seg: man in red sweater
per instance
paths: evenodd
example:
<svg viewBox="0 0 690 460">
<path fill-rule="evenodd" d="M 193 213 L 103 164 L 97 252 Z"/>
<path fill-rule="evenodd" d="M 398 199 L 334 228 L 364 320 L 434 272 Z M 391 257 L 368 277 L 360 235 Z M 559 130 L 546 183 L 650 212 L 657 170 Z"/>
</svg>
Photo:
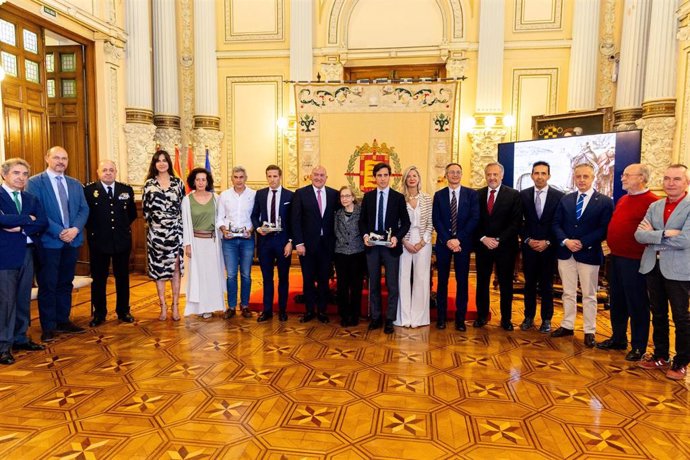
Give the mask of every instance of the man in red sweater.
<svg viewBox="0 0 690 460">
<path fill-rule="evenodd" d="M 622 188 L 628 192 L 617 203 L 608 227 L 607 242 L 611 252 L 608 274 L 610 286 L 611 301 L 610 318 L 612 330 L 612 337 L 597 344 L 597 348 L 608 350 L 626 350 L 628 345 L 627 336 L 627 323 L 630 318 L 631 340 L 631 350 L 624 358 L 629 361 L 639 361 L 646 350 L 650 326 L 650 306 L 646 287 L 645 276 L 639 273 L 640 262 L 645 246 L 636 241 L 634 235 L 650 204 L 660 199 L 648 189 L 647 185 L 650 175 L 648 166 L 641 164 L 632 164 L 625 168 L 622 178 Z"/>
</svg>

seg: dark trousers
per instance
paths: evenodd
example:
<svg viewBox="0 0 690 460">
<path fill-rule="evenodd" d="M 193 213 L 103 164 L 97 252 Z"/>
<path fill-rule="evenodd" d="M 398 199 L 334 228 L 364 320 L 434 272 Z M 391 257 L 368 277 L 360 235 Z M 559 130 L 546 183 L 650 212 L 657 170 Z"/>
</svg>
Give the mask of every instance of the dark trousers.
<svg viewBox="0 0 690 460">
<path fill-rule="evenodd" d="M 129 278 L 129 261 L 130 251 L 122 252 L 111 254 L 104 253 L 90 246 L 90 265 L 93 281 L 91 285 L 91 298 L 94 318 L 105 319 L 107 312 L 106 287 L 111 261 L 116 288 L 116 312 L 118 317 L 122 317 L 129 314 L 130 310 L 129 299 L 130 299 Z"/>
<path fill-rule="evenodd" d="M 40 255 L 37 273 L 38 289 L 38 305 L 40 322 L 43 331 L 51 331 L 55 329 L 57 324 L 69 322 L 70 318 L 73 284 L 79 249 L 65 244 L 61 249 L 53 249 L 43 248 Z"/>
<path fill-rule="evenodd" d="M 523 272 L 525 278 L 524 295 L 524 318 L 534 319 L 536 314 L 537 298 L 537 290 L 541 299 L 541 321 L 551 321 L 554 309 L 553 302 L 553 279 L 556 268 L 556 262 L 557 258 L 555 249 L 550 247 L 542 252 L 535 251 L 530 248 L 523 248 L 522 254 Z"/>
<path fill-rule="evenodd" d="M 278 277 L 278 304 L 280 313 L 286 313 L 287 299 L 288 301 L 290 257 L 284 257 L 284 247 L 286 243 L 284 239 L 269 235 L 261 238 L 261 242 L 258 249 L 258 258 L 263 280 L 263 312 L 266 314 L 272 314 L 273 309 L 274 291 L 274 267 L 277 267 Z"/>
<path fill-rule="evenodd" d="M 334 260 L 337 278 L 337 298 L 339 314 L 342 319 L 347 320 L 358 320 L 361 312 L 361 299 L 362 293 L 364 272 L 366 265 L 366 260 L 364 252 L 353 254 L 343 254 L 335 253 Z"/>
<path fill-rule="evenodd" d="M 468 301 L 468 282 L 470 259 L 470 252 L 465 250 L 455 253 L 444 246 L 436 245 L 436 252 L 438 275 L 437 300 L 437 322 L 447 321 L 448 284 L 451 262 L 454 264 L 456 285 L 457 290 L 456 295 L 456 308 L 455 323 L 459 324 L 465 321 Z"/>
<path fill-rule="evenodd" d="M 369 280 L 369 302 L 371 318 L 374 322 L 382 318 L 381 276 L 381 266 L 385 267 L 385 280 L 388 293 L 388 303 L 386 313 L 383 317 L 388 321 L 395 321 L 397 317 L 397 313 L 399 294 L 399 255 L 395 255 L 390 248 L 382 246 L 375 246 L 368 249 L 366 255 Z"/>
<path fill-rule="evenodd" d="M 478 319 L 487 320 L 489 315 L 490 299 L 490 280 L 494 265 L 496 265 L 496 274 L 498 281 L 500 292 L 500 301 L 501 321 L 510 321 L 512 314 L 513 286 L 513 276 L 515 260 L 515 252 L 507 250 L 487 250 L 481 242 L 476 252 L 477 289 L 476 296 L 476 300 L 478 315 Z"/>
<path fill-rule="evenodd" d="M 653 270 L 646 275 L 648 291 L 652 314 L 654 353 L 656 357 L 668 359 L 669 355 L 669 324 L 668 307 L 670 302 L 671 312 L 675 327 L 675 341 L 676 355 L 673 362 L 677 365 L 683 366 L 690 363 L 690 315 L 688 311 L 690 290 L 690 281 L 677 281 L 664 278 L 657 263 Z"/>
<path fill-rule="evenodd" d="M 34 251 L 33 247 L 27 247 L 24 262 L 19 271 L 19 277 L 17 285 L 16 306 L 16 314 L 14 330 L 14 344 L 23 344 L 29 341 L 27 334 L 28 329 L 31 323 L 30 307 L 31 297 L 31 291 L 33 286 L 34 274 Z"/>
<path fill-rule="evenodd" d="M 332 257 L 331 248 L 325 238 L 321 237 L 316 245 L 312 245 L 306 248 L 306 254 L 300 257 L 300 263 L 302 270 L 304 295 L 307 313 L 314 313 L 315 307 L 319 313 L 326 314 L 329 291 L 329 280 L 331 271 Z"/>
<path fill-rule="evenodd" d="M 19 275 L 19 269 L 8 269 L 4 270 L 0 270 L 0 353 L 10 351 L 13 343 L 15 323 L 16 307 L 16 292 Z"/>
<path fill-rule="evenodd" d="M 649 335 L 650 323 L 650 310 L 645 275 L 639 273 L 640 260 L 611 255 L 608 273 L 610 286 L 610 317 L 612 329 L 612 340 L 617 343 L 627 343 L 627 331 L 628 319 L 630 319 L 631 339 L 631 345 L 633 349 L 639 349 L 644 353 L 646 349 Z"/>
</svg>

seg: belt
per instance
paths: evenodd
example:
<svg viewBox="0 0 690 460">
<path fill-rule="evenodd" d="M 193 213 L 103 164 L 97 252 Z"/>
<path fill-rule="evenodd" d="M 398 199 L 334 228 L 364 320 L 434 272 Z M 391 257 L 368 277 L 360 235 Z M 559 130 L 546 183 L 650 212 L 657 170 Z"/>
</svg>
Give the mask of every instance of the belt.
<svg viewBox="0 0 690 460">
<path fill-rule="evenodd" d="M 215 239 L 215 232 L 213 231 L 208 231 L 194 230 L 193 233 L 195 238 Z"/>
</svg>

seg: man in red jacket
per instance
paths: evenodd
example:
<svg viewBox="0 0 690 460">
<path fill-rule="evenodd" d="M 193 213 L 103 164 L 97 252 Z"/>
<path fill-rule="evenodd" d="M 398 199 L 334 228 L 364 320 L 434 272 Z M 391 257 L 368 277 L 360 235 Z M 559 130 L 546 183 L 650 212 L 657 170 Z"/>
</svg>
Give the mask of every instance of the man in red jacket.
<svg viewBox="0 0 690 460">
<path fill-rule="evenodd" d="M 627 336 L 627 323 L 630 318 L 631 340 L 631 350 L 624 358 L 629 361 L 639 361 L 646 350 L 650 326 L 650 306 L 646 288 L 645 276 L 639 273 L 640 262 L 645 246 L 636 241 L 634 235 L 639 223 L 643 220 L 649 206 L 659 198 L 646 187 L 651 173 L 647 165 L 639 164 L 632 164 L 625 168 L 622 178 L 622 188 L 628 192 L 617 203 L 611 220 L 608 226 L 607 240 L 611 253 L 608 273 L 611 297 L 610 319 L 612 328 L 612 337 L 597 344 L 597 348 L 608 350 L 626 350 L 628 345 Z"/>
</svg>

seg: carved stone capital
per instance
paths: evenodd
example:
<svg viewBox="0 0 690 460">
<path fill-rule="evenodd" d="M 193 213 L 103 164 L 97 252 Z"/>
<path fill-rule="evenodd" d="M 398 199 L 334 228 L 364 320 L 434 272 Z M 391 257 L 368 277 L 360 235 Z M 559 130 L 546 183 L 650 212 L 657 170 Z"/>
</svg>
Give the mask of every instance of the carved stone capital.
<svg viewBox="0 0 690 460">
<path fill-rule="evenodd" d="M 121 47 L 109 40 L 105 40 L 104 43 L 104 53 L 107 61 L 114 63 L 118 63 L 117 61 L 123 60 L 124 54 L 124 48 Z"/>
<path fill-rule="evenodd" d="M 320 72 L 322 77 L 322 81 L 343 81 L 344 78 L 343 65 L 341 62 L 337 61 L 338 62 L 326 62 L 321 64 L 320 68 Z"/>
<path fill-rule="evenodd" d="M 642 118 L 668 117 L 674 117 L 675 113 L 676 100 L 672 97 L 667 99 L 662 99 L 642 102 Z"/>
<path fill-rule="evenodd" d="M 193 132 L 193 145 L 196 156 L 196 163 L 201 165 L 205 164 L 205 151 L 208 147 L 212 173 L 214 173 L 217 185 L 220 185 L 221 163 L 221 144 L 223 137 L 223 133 L 218 130 L 199 128 L 195 128 Z"/>
<path fill-rule="evenodd" d="M 220 130 L 220 118 L 215 116 L 209 116 L 195 115 L 193 118 L 193 123 L 194 129 L 199 129 L 201 128 L 211 130 Z"/>
<path fill-rule="evenodd" d="M 126 123 L 130 123 L 153 124 L 153 113 L 151 110 L 132 108 L 125 108 L 126 118 Z"/>
<path fill-rule="evenodd" d="M 165 150 L 173 157 L 175 149 L 175 145 L 181 145 L 182 136 L 181 135 L 181 130 L 174 128 L 156 127 L 154 138 L 155 144 L 158 145 L 160 150 Z M 155 152 L 155 145 L 153 150 Z"/>
<path fill-rule="evenodd" d="M 449 58 L 446 62 L 446 72 L 448 78 L 460 78 L 464 76 L 466 67 L 467 58 L 462 57 L 462 55 Z"/>
<path fill-rule="evenodd" d="M 502 142 L 507 134 L 505 129 L 496 128 L 494 129 L 471 129 L 468 133 L 471 142 L 472 152 L 472 168 L 470 180 L 470 185 L 475 188 L 486 186 L 484 171 L 486 164 L 497 161 L 497 145 Z"/>
<path fill-rule="evenodd" d="M 661 190 L 663 174 L 666 167 L 673 162 L 673 144 L 676 121 L 675 117 L 653 117 L 651 118 L 644 118 L 637 120 L 635 127 L 642 129 L 641 156 L 641 162 L 649 165 L 652 173 L 648 184 L 651 189 L 656 190 Z"/>
<path fill-rule="evenodd" d="M 152 154 L 155 150 L 155 145 L 154 136 L 156 132 L 156 127 L 152 124 L 137 123 L 126 123 L 123 128 L 125 138 L 127 153 L 127 159 L 128 163 L 127 168 L 128 173 L 127 180 L 133 187 L 139 188 L 143 185 Z"/>
<path fill-rule="evenodd" d="M 153 116 L 154 124 L 159 128 L 169 128 L 179 130 L 180 128 L 180 117 L 172 115 L 162 115 L 158 114 Z"/>
<path fill-rule="evenodd" d="M 690 24 L 687 24 L 679 28 L 676 37 L 678 41 L 689 41 L 690 39 Z"/>
<path fill-rule="evenodd" d="M 630 108 L 626 109 L 620 109 L 614 111 L 614 131 L 623 131 L 632 129 L 636 129 L 635 123 L 642 115 L 642 108 Z"/>
</svg>

